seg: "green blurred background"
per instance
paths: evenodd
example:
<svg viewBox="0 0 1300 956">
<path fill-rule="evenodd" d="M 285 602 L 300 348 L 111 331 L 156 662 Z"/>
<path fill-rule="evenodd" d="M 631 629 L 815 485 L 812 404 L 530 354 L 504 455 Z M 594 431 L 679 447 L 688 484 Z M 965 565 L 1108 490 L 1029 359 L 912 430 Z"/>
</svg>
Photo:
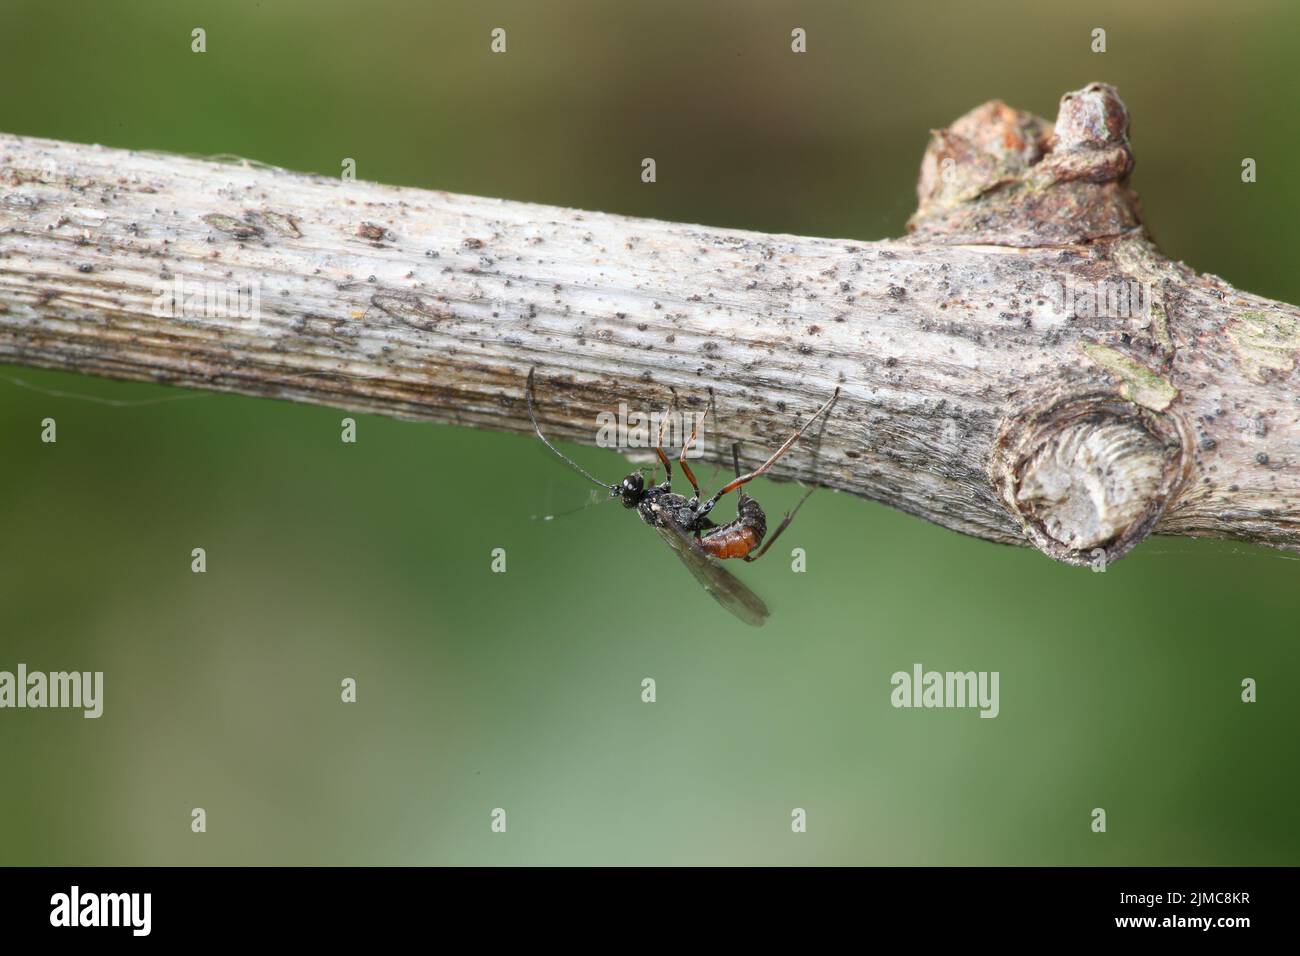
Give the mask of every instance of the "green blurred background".
<svg viewBox="0 0 1300 956">
<path fill-rule="evenodd" d="M 770 625 L 751 631 L 717 609 L 645 527 L 613 505 L 545 523 L 532 516 L 581 504 L 587 488 L 529 438 L 360 417 L 357 445 L 339 442 L 339 411 L 214 395 L 126 406 L 63 398 L 17 385 L 135 404 L 189 393 L 0 366 L 0 668 L 105 670 L 105 715 L 96 722 L 69 711 L 0 711 L 0 862 L 11 864 L 283 863 L 1300 864 L 1297 672 L 1300 562 L 1279 553 L 1221 542 L 1155 539 L 1103 575 L 1057 566 L 1035 553 L 968 539 L 847 495 L 815 494 L 783 543 L 808 550 L 808 573 L 791 574 L 786 548 L 740 572 L 774 607 Z M 992 97 L 1053 117 L 1059 94 L 1098 79 L 1118 85 L 1132 112 L 1138 188 L 1155 235 L 1170 254 L 1260 294 L 1300 302 L 1296 5 L 1284 3 L 1120 3 L 426 2 L 71 2 L 4 0 L 0 7 L 0 129 L 12 133 L 197 154 L 230 153 L 333 176 L 353 156 L 363 179 L 767 231 L 877 239 L 902 233 L 927 132 Z M 918 662 L 936 670 L 1000 670 L 1002 715 L 891 709 L 889 675 Z M 766 483 L 757 492 L 771 514 L 791 505 L 798 489 Z M 623 470 L 613 452 L 570 450 L 600 475 Z M 640 183 L 639 160 L 656 156 L 659 183 Z M 507 28 L 508 54 L 489 53 L 489 30 Z M 808 30 L 808 54 L 788 52 L 792 27 Z M 43 417 L 58 419 L 58 444 L 38 441 Z M 357 704 L 339 702 L 342 677 L 359 680 Z M 190 808 L 207 809 L 208 833 L 190 833 Z M 190 550 L 207 548 L 208 573 L 190 573 Z M 1239 701 L 1244 676 L 1259 681 L 1259 703 Z M 1259 161 L 1259 183 L 1239 182 L 1245 156 Z M 791 808 L 808 810 L 808 833 L 791 834 Z M 490 833 L 492 808 L 508 810 L 508 833 Z M 1090 832 L 1091 808 L 1107 809 L 1108 833 Z M 193 27 L 207 29 L 208 53 L 189 52 Z M 508 573 L 490 573 L 494 547 L 508 550 Z M 1090 52 L 1092 28 L 1108 30 L 1107 53 Z M 639 700 L 645 676 L 657 680 L 658 703 Z"/>
</svg>

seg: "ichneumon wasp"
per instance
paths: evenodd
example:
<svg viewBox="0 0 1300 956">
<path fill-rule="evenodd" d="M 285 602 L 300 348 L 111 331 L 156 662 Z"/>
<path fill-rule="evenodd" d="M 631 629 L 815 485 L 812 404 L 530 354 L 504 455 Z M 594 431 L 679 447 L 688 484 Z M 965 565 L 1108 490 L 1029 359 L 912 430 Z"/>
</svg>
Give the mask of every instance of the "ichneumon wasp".
<svg viewBox="0 0 1300 956">
<path fill-rule="evenodd" d="M 558 450 L 543 433 L 535 415 L 534 388 L 534 368 L 527 375 L 526 394 L 529 417 L 539 438 L 558 458 L 595 485 L 607 490 L 610 498 L 621 498 L 624 508 L 636 509 L 644 522 L 654 527 L 700 584 L 726 609 L 748 625 L 761 626 L 770 614 L 765 603 L 752 590 L 717 562 L 721 559 L 741 559 L 750 563 L 762 557 L 788 526 L 813 489 L 809 489 L 768 538 L 766 516 L 760 504 L 743 490 L 744 485 L 765 473 L 795 444 L 807 428 L 833 405 L 839 394 L 839 389 L 763 463 L 751 472 L 741 474 L 738 445 L 731 446 L 736 476 L 706 500 L 685 457 L 698 435 L 699 419 L 683 444 L 677 463 L 694 491 L 691 498 L 672 492 L 672 465 L 663 448 L 663 423 L 660 428 L 655 453 L 667 472 L 664 482 L 647 486 L 643 474 L 637 470 L 613 485 L 600 480 Z M 709 516 L 720 499 L 732 491 L 739 491 L 736 519 L 717 525 Z"/>
</svg>

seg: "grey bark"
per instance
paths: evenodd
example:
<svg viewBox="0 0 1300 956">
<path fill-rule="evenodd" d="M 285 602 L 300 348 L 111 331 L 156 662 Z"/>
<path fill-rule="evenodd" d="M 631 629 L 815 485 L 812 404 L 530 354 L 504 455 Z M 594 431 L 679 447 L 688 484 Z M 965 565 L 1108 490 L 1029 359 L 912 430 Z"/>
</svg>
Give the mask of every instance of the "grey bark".
<svg viewBox="0 0 1300 956">
<path fill-rule="evenodd" d="M 949 528 L 993 541 L 1032 544 L 1054 558 L 1082 565 L 1114 561 L 1149 533 L 1226 536 L 1300 551 L 1300 309 L 1243 292 L 1163 257 L 1148 238 L 1129 181 L 1128 115 L 1112 88 L 1095 84 L 1065 97 L 1056 125 L 991 102 L 935 134 L 922 164 L 919 207 L 906 239 L 874 242 L 759 234 L 309 176 L 263 167 L 0 135 L 0 361 L 498 429 L 530 431 L 522 394 L 528 368 L 537 368 L 539 412 L 550 437 L 595 443 L 599 411 L 664 408 L 673 396 L 698 411 L 714 388 L 718 417 L 706 425 L 708 457 L 727 462 L 733 439 L 754 464 L 839 387 L 819 442 L 803 441 L 772 471 L 874 499 Z M 258 290 L 258 318 L 229 305 L 206 316 L 168 298 L 179 276 L 185 288 Z"/>
</svg>

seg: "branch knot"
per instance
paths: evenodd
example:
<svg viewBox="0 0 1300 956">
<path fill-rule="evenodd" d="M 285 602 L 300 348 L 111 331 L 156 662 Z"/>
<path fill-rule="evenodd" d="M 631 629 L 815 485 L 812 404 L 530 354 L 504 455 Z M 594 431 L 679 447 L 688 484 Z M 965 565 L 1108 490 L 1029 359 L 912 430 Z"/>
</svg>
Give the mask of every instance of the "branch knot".
<svg viewBox="0 0 1300 956">
<path fill-rule="evenodd" d="M 1154 412 L 1112 394 L 1094 393 L 1061 397 L 1007 421 L 998 437 L 990 464 L 990 476 L 1003 503 L 1020 524 L 1027 538 L 1046 555 L 1069 564 L 1103 566 L 1120 558 L 1151 533 L 1186 477 L 1189 458 L 1186 432 L 1176 417 Z"/>
<path fill-rule="evenodd" d="M 1135 161 L 1128 140 L 1129 115 L 1115 88 L 1100 82 L 1063 96 L 1055 125 L 995 100 L 961 117 L 946 129 L 934 131 L 922 163 L 918 186 L 918 208 L 907 228 L 930 241 L 1026 246 L 1073 244 L 1126 233 L 1142 225 L 1138 200 L 1127 184 Z"/>
</svg>

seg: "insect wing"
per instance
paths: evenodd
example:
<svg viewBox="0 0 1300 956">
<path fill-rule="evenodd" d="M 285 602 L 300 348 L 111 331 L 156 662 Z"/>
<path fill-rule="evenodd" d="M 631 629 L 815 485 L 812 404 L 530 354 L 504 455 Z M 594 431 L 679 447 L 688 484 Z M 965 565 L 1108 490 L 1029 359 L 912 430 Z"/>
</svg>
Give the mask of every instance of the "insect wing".
<svg viewBox="0 0 1300 956">
<path fill-rule="evenodd" d="M 707 592 L 725 608 L 742 621 L 753 626 L 762 626 L 770 614 L 762 599 L 731 573 L 722 567 L 696 544 L 692 537 L 672 525 L 656 524 L 655 528 Z"/>
</svg>

